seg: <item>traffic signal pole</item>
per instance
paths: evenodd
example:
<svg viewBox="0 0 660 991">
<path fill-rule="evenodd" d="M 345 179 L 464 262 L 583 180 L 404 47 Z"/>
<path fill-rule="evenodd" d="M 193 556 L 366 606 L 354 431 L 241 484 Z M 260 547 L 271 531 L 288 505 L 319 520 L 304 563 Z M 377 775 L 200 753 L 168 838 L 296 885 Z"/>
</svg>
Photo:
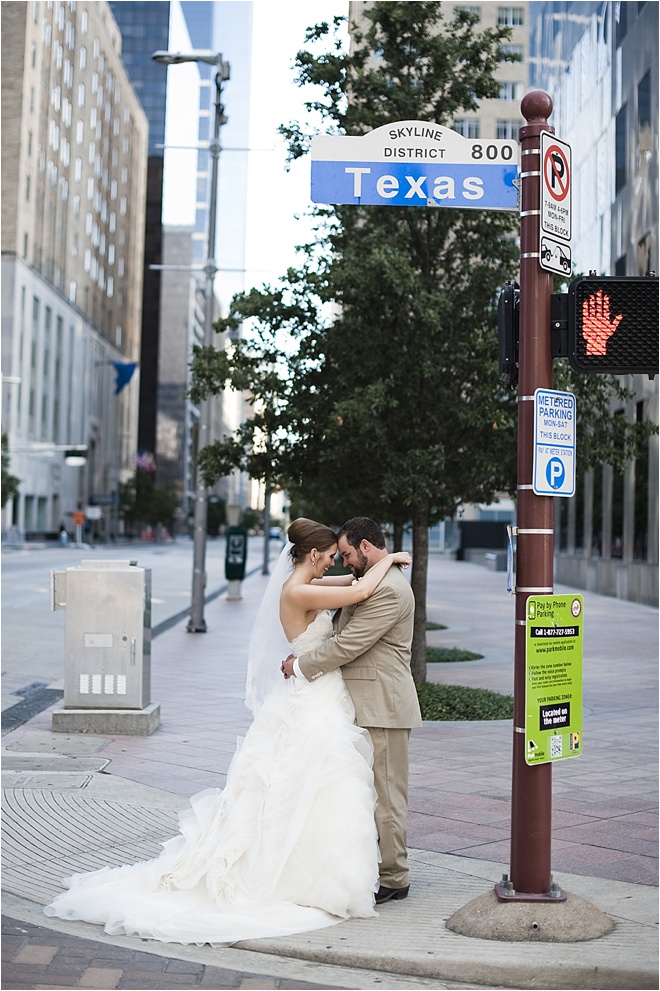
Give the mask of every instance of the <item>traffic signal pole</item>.
<svg viewBox="0 0 660 991">
<path fill-rule="evenodd" d="M 519 132 L 521 148 L 521 252 L 520 275 L 517 500 L 517 554 L 515 592 L 514 718 L 512 776 L 512 820 L 510 874 L 495 890 L 500 899 L 556 899 L 563 897 L 556 887 L 552 889 L 551 850 L 552 763 L 527 765 L 525 758 L 525 738 L 526 604 L 529 596 L 553 593 L 553 555 L 554 551 L 553 498 L 533 493 L 533 451 L 535 438 L 534 393 L 537 388 L 552 388 L 551 305 L 553 276 L 539 265 L 539 233 L 541 202 L 541 169 L 540 134 L 545 130 L 555 133 L 547 121 L 553 106 L 550 96 L 542 91 L 532 91 L 521 101 L 521 112 L 527 123 Z"/>
</svg>

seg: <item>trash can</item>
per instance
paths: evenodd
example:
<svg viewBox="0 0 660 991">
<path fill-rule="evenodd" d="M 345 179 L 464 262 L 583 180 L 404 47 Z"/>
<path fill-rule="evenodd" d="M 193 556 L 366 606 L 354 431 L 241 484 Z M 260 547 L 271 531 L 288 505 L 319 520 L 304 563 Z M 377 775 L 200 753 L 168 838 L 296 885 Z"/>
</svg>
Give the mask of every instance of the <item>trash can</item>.
<svg viewBox="0 0 660 991">
<path fill-rule="evenodd" d="M 51 572 L 51 608 L 55 610 L 66 609 L 64 683 L 64 707 L 80 709 L 143 709 L 150 705 L 151 601 L 151 571 L 140 567 L 133 561 L 85 561 L 78 566 Z"/>
</svg>

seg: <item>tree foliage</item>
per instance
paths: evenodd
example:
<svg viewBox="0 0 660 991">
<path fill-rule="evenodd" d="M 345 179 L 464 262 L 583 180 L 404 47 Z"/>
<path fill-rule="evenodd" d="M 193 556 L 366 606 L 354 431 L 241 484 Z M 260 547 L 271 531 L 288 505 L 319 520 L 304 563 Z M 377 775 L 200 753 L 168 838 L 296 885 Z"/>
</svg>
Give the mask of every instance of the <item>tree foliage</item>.
<svg viewBox="0 0 660 991">
<path fill-rule="evenodd" d="M 131 479 L 121 486 L 120 501 L 120 514 L 127 527 L 127 531 L 134 534 L 135 530 L 144 525 L 155 526 L 159 523 L 165 525 L 172 533 L 174 517 L 180 501 L 174 485 L 156 486 L 153 474 L 142 468 L 137 468 Z"/>
</svg>

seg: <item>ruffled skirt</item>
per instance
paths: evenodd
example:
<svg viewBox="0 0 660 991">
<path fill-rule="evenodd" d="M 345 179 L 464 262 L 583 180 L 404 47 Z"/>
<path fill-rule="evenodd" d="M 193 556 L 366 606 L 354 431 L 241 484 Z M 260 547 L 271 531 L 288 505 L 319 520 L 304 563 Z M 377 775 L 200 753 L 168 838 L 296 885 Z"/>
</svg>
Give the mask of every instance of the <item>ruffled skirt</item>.
<svg viewBox="0 0 660 991">
<path fill-rule="evenodd" d="M 354 710 L 339 671 L 309 683 L 292 680 L 279 685 L 264 703 L 231 762 L 225 788 L 205 790 L 192 797 L 189 808 L 180 815 L 180 834 L 164 843 L 162 855 L 150 861 L 73 876 L 65 882 L 69 888 L 44 909 L 47 915 L 104 925 L 107 933 L 134 935 L 166 942 L 228 944 L 241 940 L 284 935 L 328 926 L 347 918 L 375 916 L 374 893 L 378 886 L 378 857 L 372 765 L 373 753 L 368 733 L 354 724 Z"/>
</svg>

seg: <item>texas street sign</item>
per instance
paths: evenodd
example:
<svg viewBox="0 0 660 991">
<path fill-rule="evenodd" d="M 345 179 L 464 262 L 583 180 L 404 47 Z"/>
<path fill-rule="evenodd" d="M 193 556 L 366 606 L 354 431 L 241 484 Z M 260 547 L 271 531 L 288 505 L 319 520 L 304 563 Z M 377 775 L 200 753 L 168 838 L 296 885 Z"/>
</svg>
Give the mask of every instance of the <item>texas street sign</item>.
<svg viewBox="0 0 660 991">
<path fill-rule="evenodd" d="M 318 135 L 312 138 L 311 197 L 315 203 L 445 207 L 502 210 L 517 210 L 518 192 L 515 184 L 518 174 L 518 145 L 514 140 L 465 138 L 454 130 L 431 123 L 413 120 L 384 125 L 362 136 Z"/>
<path fill-rule="evenodd" d="M 541 161 L 541 209 L 539 233 L 539 263 L 543 269 L 562 275 L 570 274 L 572 267 L 572 260 L 570 243 L 572 230 L 572 168 L 571 147 L 548 131 L 542 131 L 540 153 Z"/>
<path fill-rule="evenodd" d="M 535 433 L 533 471 L 533 492 L 538 495 L 571 497 L 575 491 L 575 451 L 576 405 L 575 397 L 572 393 L 543 389 L 536 389 L 534 395 L 534 413 Z"/>
</svg>

